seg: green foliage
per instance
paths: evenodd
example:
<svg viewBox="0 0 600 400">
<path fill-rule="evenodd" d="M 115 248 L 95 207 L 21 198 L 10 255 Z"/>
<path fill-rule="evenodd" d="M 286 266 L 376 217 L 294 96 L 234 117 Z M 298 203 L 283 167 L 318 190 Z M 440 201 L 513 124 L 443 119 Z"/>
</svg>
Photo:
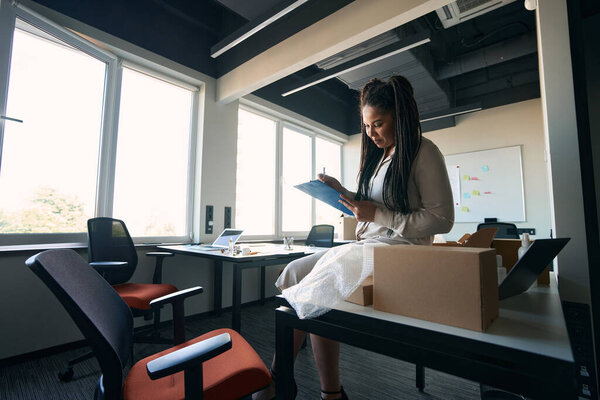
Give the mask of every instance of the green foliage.
<svg viewBox="0 0 600 400">
<path fill-rule="evenodd" d="M 0 210 L 0 233 L 54 233 L 85 232 L 88 217 L 85 213 L 83 203 L 75 196 L 70 196 L 59 193 L 56 189 L 49 187 L 42 187 L 35 194 L 31 206 L 15 213 L 6 213 Z"/>
</svg>

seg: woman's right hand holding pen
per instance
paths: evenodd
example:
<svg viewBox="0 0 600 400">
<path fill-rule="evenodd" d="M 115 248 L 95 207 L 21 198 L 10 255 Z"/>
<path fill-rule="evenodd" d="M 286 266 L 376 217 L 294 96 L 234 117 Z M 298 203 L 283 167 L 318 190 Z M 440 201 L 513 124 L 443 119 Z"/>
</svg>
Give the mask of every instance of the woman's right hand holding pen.
<svg viewBox="0 0 600 400">
<path fill-rule="evenodd" d="M 317 177 L 320 181 L 326 184 L 334 189 L 339 192 L 343 194 L 345 193 L 345 189 L 344 188 L 338 180 L 332 177 L 325 174 L 318 174 Z"/>
</svg>

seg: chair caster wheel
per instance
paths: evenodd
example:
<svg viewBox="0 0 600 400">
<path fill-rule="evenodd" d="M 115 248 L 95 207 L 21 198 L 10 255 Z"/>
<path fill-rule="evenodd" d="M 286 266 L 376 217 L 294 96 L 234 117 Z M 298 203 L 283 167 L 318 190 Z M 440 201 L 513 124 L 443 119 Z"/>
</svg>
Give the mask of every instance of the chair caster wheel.
<svg viewBox="0 0 600 400">
<path fill-rule="evenodd" d="M 72 380 L 74 373 L 74 372 L 73 368 L 69 367 L 58 373 L 59 380 L 64 382 L 68 382 Z"/>
</svg>

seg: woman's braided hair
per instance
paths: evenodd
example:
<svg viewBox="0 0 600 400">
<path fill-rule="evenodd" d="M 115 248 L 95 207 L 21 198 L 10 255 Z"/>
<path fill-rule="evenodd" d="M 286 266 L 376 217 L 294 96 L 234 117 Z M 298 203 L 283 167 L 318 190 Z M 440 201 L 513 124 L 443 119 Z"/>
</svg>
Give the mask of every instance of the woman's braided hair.
<svg viewBox="0 0 600 400">
<path fill-rule="evenodd" d="M 368 200 L 370 182 L 379 162 L 384 154 L 384 150 L 377 147 L 367 135 L 362 117 L 362 111 L 365 106 L 370 106 L 383 113 L 388 112 L 392 113 L 395 127 L 395 150 L 384 179 L 383 199 L 386 207 L 392 210 L 407 214 L 410 210 L 408 199 L 408 182 L 411 169 L 421 143 L 422 135 L 418 111 L 412 86 L 407 79 L 401 76 L 393 76 L 386 82 L 375 78 L 366 83 L 361 91 L 360 102 L 361 125 L 362 137 L 360 170 L 358 176 L 358 185 L 357 200 Z"/>
</svg>

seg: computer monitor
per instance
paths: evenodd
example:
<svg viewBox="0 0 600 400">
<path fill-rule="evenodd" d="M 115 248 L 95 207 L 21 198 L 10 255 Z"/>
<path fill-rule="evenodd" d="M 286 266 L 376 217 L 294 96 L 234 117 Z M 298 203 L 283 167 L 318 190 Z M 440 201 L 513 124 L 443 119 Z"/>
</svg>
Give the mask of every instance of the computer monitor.
<svg viewBox="0 0 600 400">
<path fill-rule="evenodd" d="M 536 239 L 529 247 L 522 257 L 516 263 L 502 282 L 499 287 L 499 296 L 500 300 L 520 294 L 528 290 L 537 279 L 546 267 L 556 256 L 571 238 L 557 238 L 555 239 Z"/>
</svg>

